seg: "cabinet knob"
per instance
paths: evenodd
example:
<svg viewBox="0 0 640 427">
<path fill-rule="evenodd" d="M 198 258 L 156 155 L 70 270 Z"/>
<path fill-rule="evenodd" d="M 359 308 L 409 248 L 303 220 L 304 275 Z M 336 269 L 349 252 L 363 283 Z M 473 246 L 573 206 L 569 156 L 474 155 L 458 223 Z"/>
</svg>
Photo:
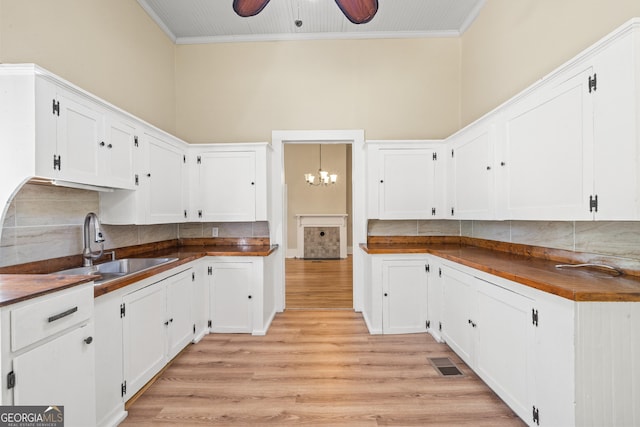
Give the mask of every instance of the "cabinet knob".
<svg viewBox="0 0 640 427">
<path fill-rule="evenodd" d="M 99 146 L 104 147 L 105 146 L 105 142 L 103 141 L 102 140 L 99 144 Z"/>
<path fill-rule="evenodd" d="M 506 164 L 503 160 L 500 164 L 501 166 L 505 166 Z"/>
<path fill-rule="evenodd" d="M 388 295 L 388 293 L 384 293 L 384 296 L 387 297 Z"/>
<path fill-rule="evenodd" d="M 169 321 L 165 321 L 164 324 L 166 326 L 170 325 L 169 324 Z"/>
<path fill-rule="evenodd" d="M 255 186 L 255 182 L 251 182 L 252 187 L 254 184 Z"/>
<path fill-rule="evenodd" d="M 91 344 L 93 341 L 93 337 L 91 336 L 88 337 L 83 340 L 86 344 Z"/>
<path fill-rule="evenodd" d="M 170 318 L 169 322 L 172 323 L 174 319 L 172 318 Z"/>
<path fill-rule="evenodd" d="M 487 166 L 486 169 L 487 170 L 491 170 L 491 166 Z"/>
<path fill-rule="evenodd" d="M 108 148 L 110 149 L 114 146 L 112 144 L 108 144 L 107 147 Z"/>
<path fill-rule="evenodd" d="M 148 172 L 146 176 L 148 177 L 151 177 L 151 174 L 149 173 Z"/>
<path fill-rule="evenodd" d="M 250 295 L 249 294 L 248 299 L 252 299 L 252 296 Z"/>
<path fill-rule="evenodd" d="M 384 183 L 384 180 L 380 180 L 380 183 Z"/>
</svg>

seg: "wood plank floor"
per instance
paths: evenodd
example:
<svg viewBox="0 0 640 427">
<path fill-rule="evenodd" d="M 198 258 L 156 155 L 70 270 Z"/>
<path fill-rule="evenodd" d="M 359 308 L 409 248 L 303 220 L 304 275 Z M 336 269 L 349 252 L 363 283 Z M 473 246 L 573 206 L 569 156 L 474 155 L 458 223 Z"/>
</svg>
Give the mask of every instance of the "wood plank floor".
<svg viewBox="0 0 640 427">
<path fill-rule="evenodd" d="M 286 275 L 286 305 L 287 309 L 311 308 L 353 308 L 353 291 L 352 278 L 353 274 L 352 263 L 352 255 L 345 259 L 335 260 L 310 260 L 287 258 L 285 262 Z"/>
<path fill-rule="evenodd" d="M 437 343 L 427 334 L 370 336 L 360 314 L 347 310 L 291 310 L 277 315 L 267 335 L 262 337 L 239 334 L 210 334 L 196 345 L 191 345 L 129 409 L 129 415 L 122 426 L 195 425 L 235 425 L 249 426 L 272 425 L 363 426 L 523 426 L 521 420 L 444 345 Z M 451 357 L 463 371 L 464 377 L 441 377 L 427 361 L 427 357 Z"/>
</svg>

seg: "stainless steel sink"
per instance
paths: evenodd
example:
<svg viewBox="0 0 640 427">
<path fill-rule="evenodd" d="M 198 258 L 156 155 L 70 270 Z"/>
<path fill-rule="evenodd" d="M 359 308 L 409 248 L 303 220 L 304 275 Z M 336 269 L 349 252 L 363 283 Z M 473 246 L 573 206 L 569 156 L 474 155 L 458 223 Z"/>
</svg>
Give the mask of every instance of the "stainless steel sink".
<svg viewBox="0 0 640 427">
<path fill-rule="evenodd" d="M 119 278 L 170 262 L 177 260 L 177 258 L 125 258 L 104 263 L 86 267 L 81 267 L 64 270 L 58 272 L 55 274 L 74 275 L 97 275 L 101 277 L 93 280 L 96 285 L 105 283 L 105 282 Z"/>
</svg>

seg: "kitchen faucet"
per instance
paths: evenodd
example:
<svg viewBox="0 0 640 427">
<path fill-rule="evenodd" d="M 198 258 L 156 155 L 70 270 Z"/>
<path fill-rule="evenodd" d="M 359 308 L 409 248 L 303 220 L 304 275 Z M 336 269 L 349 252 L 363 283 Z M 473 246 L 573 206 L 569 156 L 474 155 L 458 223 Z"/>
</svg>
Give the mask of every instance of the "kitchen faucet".
<svg viewBox="0 0 640 427">
<path fill-rule="evenodd" d="M 83 266 L 93 266 L 93 260 L 100 258 L 103 254 L 104 250 L 104 238 L 100 227 L 100 223 L 98 217 L 95 213 L 91 212 L 86 215 L 84 222 L 83 235 L 83 250 L 82 254 L 83 258 Z M 91 250 L 90 233 L 90 225 L 92 218 L 94 223 L 94 240 L 96 243 L 100 243 L 100 250 L 97 254 Z"/>
</svg>

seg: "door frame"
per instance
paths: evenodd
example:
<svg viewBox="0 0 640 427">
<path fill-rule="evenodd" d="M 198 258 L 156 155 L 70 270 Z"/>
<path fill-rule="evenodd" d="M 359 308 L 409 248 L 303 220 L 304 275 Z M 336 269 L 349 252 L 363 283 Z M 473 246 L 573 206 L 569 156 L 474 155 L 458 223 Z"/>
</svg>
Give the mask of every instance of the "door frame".
<svg viewBox="0 0 640 427">
<path fill-rule="evenodd" d="M 367 230 L 367 224 L 365 212 L 365 180 L 366 176 L 365 165 L 365 147 L 364 130 L 309 130 L 287 131 L 278 130 L 272 132 L 272 146 L 273 150 L 271 174 L 271 202 L 269 224 L 271 243 L 280 247 L 273 255 L 277 258 L 274 264 L 274 277 L 276 304 L 276 310 L 282 312 L 286 307 L 285 263 L 287 235 L 286 200 L 285 195 L 284 144 L 352 144 L 352 217 L 353 271 L 353 307 L 355 311 L 362 311 L 364 276 L 364 253 L 357 248 L 358 244 L 366 242 Z"/>
</svg>

